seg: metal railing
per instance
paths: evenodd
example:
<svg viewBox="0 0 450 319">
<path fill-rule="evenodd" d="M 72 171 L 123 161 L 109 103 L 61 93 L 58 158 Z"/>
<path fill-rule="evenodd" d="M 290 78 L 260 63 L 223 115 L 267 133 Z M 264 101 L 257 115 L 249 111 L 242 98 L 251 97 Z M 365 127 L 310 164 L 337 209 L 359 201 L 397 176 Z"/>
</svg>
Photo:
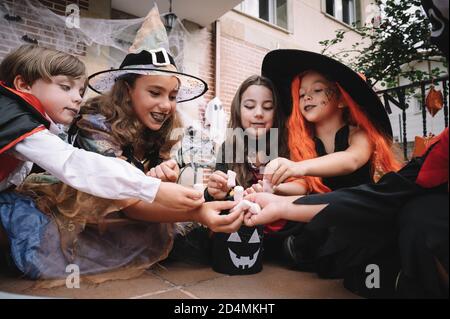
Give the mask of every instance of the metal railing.
<svg viewBox="0 0 450 319">
<path fill-rule="evenodd" d="M 407 91 L 416 88 L 420 88 L 420 99 L 423 124 L 423 136 L 427 137 L 428 132 L 427 121 L 426 94 L 427 86 L 432 85 L 436 86 L 442 82 L 444 102 L 443 110 L 444 114 L 445 127 L 448 127 L 448 85 L 449 75 L 429 80 L 423 81 L 375 92 L 383 98 L 386 111 L 391 115 L 392 111 L 390 104 L 391 103 L 402 110 L 402 117 L 403 149 L 405 160 L 407 160 L 408 146 L 406 125 L 407 127 L 407 115 L 406 111 L 409 106 L 407 102 Z"/>
</svg>

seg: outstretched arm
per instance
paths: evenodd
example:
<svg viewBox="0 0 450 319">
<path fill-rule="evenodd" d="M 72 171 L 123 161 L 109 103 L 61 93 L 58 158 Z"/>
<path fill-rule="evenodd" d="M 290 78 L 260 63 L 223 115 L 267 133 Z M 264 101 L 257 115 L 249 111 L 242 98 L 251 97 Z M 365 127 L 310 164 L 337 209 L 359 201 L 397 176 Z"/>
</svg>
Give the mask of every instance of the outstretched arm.
<svg viewBox="0 0 450 319">
<path fill-rule="evenodd" d="M 299 178 L 304 176 L 327 177 L 331 177 L 345 175 L 352 173 L 360 168 L 368 162 L 373 152 L 373 148 L 365 132 L 357 130 L 351 134 L 349 140 L 350 145 L 347 150 L 330 154 L 312 159 L 306 160 L 299 162 L 295 162 L 282 158 L 276 159 L 270 162 L 266 168 L 265 178 L 272 182 L 273 185 L 278 185 L 290 177 Z"/>
<path fill-rule="evenodd" d="M 280 184 L 274 189 L 276 195 L 286 196 L 305 195 L 307 194 L 308 190 L 305 183 L 299 180 L 296 180 L 298 181 L 294 181 Z"/>
<path fill-rule="evenodd" d="M 244 222 L 247 226 L 252 227 L 256 225 L 269 224 L 275 221 L 282 219 L 301 222 L 309 222 L 323 209 L 327 206 L 327 204 L 319 205 L 300 205 L 294 204 L 294 201 L 298 199 L 298 196 L 279 196 L 267 193 L 254 193 L 245 197 L 245 199 L 256 203 L 261 207 L 261 211 L 257 214 L 252 214 L 243 209 L 235 209 L 232 213 L 241 212 L 245 212 Z"/>
<path fill-rule="evenodd" d="M 303 171 L 303 176 L 330 177 L 345 175 L 350 174 L 362 167 L 368 162 L 373 152 L 373 148 L 365 132 L 359 130 L 350 135 L 349 142 L 349 147 L 344 151 L 333 153 L 313 159 L 300 162 L 301 166 L 299 172 Z"/>
<path fill-rule="evenodd" d="M 76 189 L 102 198 L 115 199 L 138 198 L 150 202 L 154 200 L 161 181 L 155 178 L 149 177 L 133 166 L 122 159 L 106 156 L 76 148 L 65 142 L 55 135 L 46 130 L 32 135 L 16 145 L 13 150 L 18 158 L 35 163 L 66 184 Z"/>
<path fill-rule="evenodd" d="M 234 212 L 227 215 L 220 215 L 222 210 L 228 210 L 232 208 L 236 205 L 236 202 L 230 201 L 224 201 L 204 203 L 204 204 L 197 208 L 192 210 L 176 210 L 170 209 L 157 203 L 147 203 L 141 201 L 124 209 L 124 211 L 128 217 L 138 220 L 153 222 L 164 222 L 168 223 L 192 221 L 198 222 L 206 226 L 214 232 L 233 232 L 239 229 L 243 222 L 243 212 Z"/>
<path fill-rule="evenodd" d="M 105 156 L 74 147 L 48 131 L 44 130 L 28 137 L 14 147 L 14 156 L 24 160 L 34 162 L 64 183 L 76 189 L 98 197 L 109 199 L 121 199 L 136 198 L 148 202 L 156 201 L 163 205 L 176 209 L 192 209 L 201 205 L 203 201 L 201 192 L 171 183 L 162 183 L 159 179 L 147 176 L 141 171 L 122 159 Z M 175 192 L 178 197 L 172 197 Z"/>
</svg>

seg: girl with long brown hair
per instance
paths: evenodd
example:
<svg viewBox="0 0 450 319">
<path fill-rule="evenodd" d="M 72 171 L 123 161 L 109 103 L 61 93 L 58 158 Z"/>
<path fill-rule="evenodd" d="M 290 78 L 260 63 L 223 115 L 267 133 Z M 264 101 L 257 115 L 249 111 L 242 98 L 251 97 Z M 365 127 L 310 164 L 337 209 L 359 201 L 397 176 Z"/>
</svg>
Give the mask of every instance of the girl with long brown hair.
<svg viewBox="0 0 450 319">
<path fill-rule="evenodd" d="M 278 95 L 272 82 L 267 78 L 255 75 L 245 80 L 238 89 L 231 104 L 231 117 L 226 139 L 217 156 L 216 170 L 210 177 L 205 193 L 205 200 L 223 200 L 234 195 L 233 190 L 227 183 L 227 173 L 229 169 L 236 173 L 236 184 L 243 187 L 246 195 L 263 189 L 261 182 L 266 164 L 278 156 L 289 157 L 289 152 L 287 141 L 286 120 L 280 106 Z M 272 258 L 280 252 L 281 239 L 290 234 L 297 224 L 283 221 L 274 221 L 263 226 L 264 236 L 264 257 Z M 299 187 L 295 185 L 282 190 L 287 192 L 295 190 Z"/>
<path fill-rule="evenodd" d="M 232 190 L 227 185 L 227 179 L 226 174 L 229 169 L 236 172 L 237 184 L 246 188 L 251 187 L 261 179 L 263 166 L 268 162 L 267 154 L 273 155 L 275 150 L 279 156 L 289 156 L 285 135 L 285 128 L 284 119 L 278 109 L 278 98 L 272 83 L 269 79 L 256 75 L 248 78 L 239 87 L 233 99 L 230 110 L 231 115 L 227 137 L 219 152 L 217 159 L 216 171 L 210 177 L 206 194 L 216 199 L 223 199 Z M 277 139 L 272 138 L 272 143 L 258 143 L 258 139 L 270 140 L 270 133 L 276 133 L 272 129 L 277 129 Z M 262 144 L 266 145 L 266 149 L 256 149 Z"/>
</svg>

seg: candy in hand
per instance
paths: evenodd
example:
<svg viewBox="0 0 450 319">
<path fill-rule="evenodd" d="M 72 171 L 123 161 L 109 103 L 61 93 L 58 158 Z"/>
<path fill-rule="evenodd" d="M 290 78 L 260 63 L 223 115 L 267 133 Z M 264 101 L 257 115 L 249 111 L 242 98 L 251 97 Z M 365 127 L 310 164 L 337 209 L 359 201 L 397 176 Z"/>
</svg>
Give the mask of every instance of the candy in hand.
<svg viewBox="0 0 450 319">
<path fill-rule="evenodd" d="M 197 183 L 199 184 L 195 184 L 194 183 L 193 188 L 196 190 L 202 193 L 203 194 L 205 186 L 204 188 L 204 184 Z"/>
<path fill-rule="evenodd" d="M 234 200 L 238 202 L 242 201 L 242 200 L 244 196 L 244 188 L 241 186 L 237 186 L 235 187 L 234 188 Z"/>
<path fill-rule="evenodd" d="M 243 200 L 233 209 L 238 209 L 242 208 L 243 210 L 247 210 L 251 213 L 255 215 L 259 213 L 261 210 L 260 206 L 256 203 L 251 202 L 247 200 Z"/>
<path fill-rule="evenodd" d="M 274 193 L 273 186 L 268 180 L 264 179 L 263 182 L 263 192 L 270 193 Z"/>
<path fill-rule="evenodd" d="M 236 186 L 236 173 L 234 171 L 228 170 L 227 174 L 228 178 L 227 185 L 229 188 L 232 188 Z"/>
<path fill-rule="evenodd" d="M 252 203 L 251 201 L 251 206 L 249 210 L 250 213 L 254 215 L 255 215 L 259 214 L 261 210 L 260 206 L 256 203 Z"/>
</svg>

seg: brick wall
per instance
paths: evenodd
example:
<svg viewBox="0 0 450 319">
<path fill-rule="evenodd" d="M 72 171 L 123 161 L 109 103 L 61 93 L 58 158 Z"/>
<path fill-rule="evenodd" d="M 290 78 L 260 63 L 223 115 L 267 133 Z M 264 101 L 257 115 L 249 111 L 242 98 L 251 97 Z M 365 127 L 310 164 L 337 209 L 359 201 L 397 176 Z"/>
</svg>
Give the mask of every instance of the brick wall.
<svg viewBox="0 0 450 319">
<path fill-rule="evenodd" d="M 263 59 L 268 50 L 245 42 L 241 40 L 232 37 L 224 33 L 221 37 L 221 41 L 220 45 L 221 49 L 220 74 L 220 85 L 221 87 L 219 96 L 227 113 L 230 112 L 231 103 L 237 90 L 243 81 L 252 75 L 261 73 L 261 67 Z M 201 78 L 208 79 L 214 77 L 215 61 L 215 46 L 213 41 L 211 41 L 212 47 L 208 49 L 206 60 L 211 65 L 204 69 L 211 73 L 208 75 L 201 74 Z M 208 169 L 203 169 L 203 181 L 206 185 L 212 172 Z M 210 99 L 212 96 L 210 91 L 206 98 Z"/>
<path fill-rule="evenodd" d="M 2 0 L 3 3 L 10 7 L 14 6 L 15 10 L 14 15 L 20 16 L 22 20 L 15 22 L 8 22 L 14 25 L 17 36 L 8 33 L 4 30 L 0 30 L 0 60 L 4 58 L 12 49 L 27 42 L 22 37 L 26 35 L 28 39 L 37 40 L 39 44 L 46 47 L 55 49 L 57 41 L 62 41 L 60 36 L 49 26 L 39 22 L 37 22 L 38 18 L 32 10 L 26 6 L 26 3 L 21 4 L 20 2 L 11 0 Z M 70 4 L 77 4 L 81 10 L 89 10 L 89 0 L 40 0 L 39 2 L 59 15 L 65 16 L 66 6 Z M 65 31 L 66 40 L 74 42 L 74 40 L 70 35 L 70 31 Z M 77 46 L 77 52 L 85 52 L 85 47 L 81 44 Z M 4 19 L 4 17 L 0 17 L 0 19 Z"/>
<path fill-rule="evenodd" d="M 201 59 L 200 72 L 199 77 L 204 80 L 208 84 L 209 90 L 204 96 L 205 100 L 209 101 L 216 96 L 215 77 L 215 39 L 212 32 L 205 29 L 203 32 L 206 32 L 206 44 L 205 50 Z M 211 169 L 202 169 L 200 174 L 203 174 L 198 176 L 200 181 L 203 177 L 203 183 L 206 185 L 208 181 L 211 174 Z M 205 108 L 199 108 L 199 118 L 204 124 L 205 118 Z"/>
<path fill-rule="evenodd" d="M 206 38 L 207 46 L 206 44 L 205 51 L 201 60 L 202 62 L 200 66 L 200 72 L 199 77 L 204 80 L 208 85 L 209 89 L 204 98 L 208 101 L 215 97 L 216 92 L 215 91 L 215 40 L 211 31 L 203 31 L 207 33 Z"/>
<path fill-rule="evenodd" d="M 224 34 L 221 38 L 221 88 L 220 97 L 224 105 L 226 111 L 229 112 L 232 100 L 238 88 L 243 81 L 252 75 L 261 73 L 261 67 L 263 59 L 268 50 L 248 43 Z"/>
<path fill-rule="evenodd" d="M 40 2 L 50 9 L 56 13 L 61 15 L 65 15 L 65 12 L 67 5 L 72 4 L 77 4 L 80 8 L 81 9 L 88 10 L 89 8 L 89 0 L 39 0 L 39 2 Z"/>
</svg>

